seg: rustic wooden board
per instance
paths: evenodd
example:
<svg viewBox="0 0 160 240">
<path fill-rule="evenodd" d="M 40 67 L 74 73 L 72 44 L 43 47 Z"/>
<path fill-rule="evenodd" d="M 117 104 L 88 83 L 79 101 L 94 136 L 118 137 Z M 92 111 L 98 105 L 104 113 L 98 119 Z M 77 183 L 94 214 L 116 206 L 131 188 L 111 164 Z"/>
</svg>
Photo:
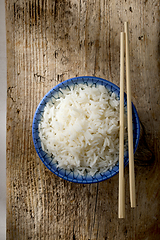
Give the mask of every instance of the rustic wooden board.
<svg viewBox="0 0 160 240">
<path fill-rule="evenodd" d="M 159 153 L 160 145 L 160 93 L 160 24 L 159 1 L 135 0 L 126 1 L 110 0 L 78 0 L 6 0 L 7 63 L 7 179 L 7 239 L 64 239 L 68 240 L 123 239 L 160 240 L 160 180 L 159 176 L 160 168 L 160 157 Z M 136 107 L 145 132 L 143 136 L 143 145 L 140 144 L 140 149 L 136 156 L 135 166 L 136 182 L 136 197 L 137 205 L 136 209 L 131 209 L 129 199 L 128 166 L 125 170 L 126 188 L 126 219 L 118 219 L 118 175 L 109 180 L 94 185 L 83 185 L 71 183 L 58 178 L 43 165 L 37 155 L 33 144 L 31 131 L 33 115 L 40 100 L 56 84 L 71 77 L 86 75 L 101 77 L 119 85 L 119 39 L 120 31 L 123 31 L 123 24 L 125 20 L 129 21 L 130 33 L 130 42 L 132 99 Z M 143 151 L 144 145 L 149 147 L 148 153 L 155 157 L 149 161 Z"/>
</svg>

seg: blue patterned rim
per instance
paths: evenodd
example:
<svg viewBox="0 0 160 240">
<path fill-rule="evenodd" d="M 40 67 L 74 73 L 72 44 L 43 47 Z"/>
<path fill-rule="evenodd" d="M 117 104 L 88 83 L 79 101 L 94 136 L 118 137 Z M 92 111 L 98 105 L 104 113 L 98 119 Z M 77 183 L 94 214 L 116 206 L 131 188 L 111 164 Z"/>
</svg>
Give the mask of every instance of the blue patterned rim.
<svg viewBox="0 0 160 240">
<path fill-rule="evenodd" d="M 77 85 L 82 84 L 93 87 L 91 86 L 103 85 L 107 88 L 110 93 L 115 93 L 118 99 L 120 98 L 120 91 L 119 87 L 112 83 L 104 79 L 95 77 L 86 76 L 80 77 L 72 78 L 61 83 L 56 86 L 49 91 L 44 97 L 39 104 L 36 110 L 33 120 L 32 131 L 32 135 L 35 148 L 39 157 L 46 167 L 52 172 L 59 177 L 66 180 L 77 183 L 88 184 L 100 182 L 110 178 L 117 174 L 119 171 L 119 162 L 110 170 L 103 173 L 97 173 L 93 176 L 88 175 L 82 176 L 79 174 L 72 171 L 67 170 L 57 167 L 57 164 L 53 160 L 47 153 L 43 151 L 41 145 L 41 141 L 39 137 L 39 133 L 38 126 L 43 114 L 44 108 L 47 102 L 51 100 L 51 98 L 56 100 L 61 97 L 63 93 L 62 93 L 60 89 L 66 89 L 70 90 L 71 85 L 73 88 Z M 132 112 L 133 132 L 133 136 L 134 154 L 138 145 L 140 134 L 140 125 L 138 115 L 135 107 L 132 102 Z M 129 161 L 128 156 L 128 150 L 124 157 L 124 166 L 126 167 Z M 124 105 L 126 109 L 127 103 L 127 97 L 124 93 Z"/>
</svg>

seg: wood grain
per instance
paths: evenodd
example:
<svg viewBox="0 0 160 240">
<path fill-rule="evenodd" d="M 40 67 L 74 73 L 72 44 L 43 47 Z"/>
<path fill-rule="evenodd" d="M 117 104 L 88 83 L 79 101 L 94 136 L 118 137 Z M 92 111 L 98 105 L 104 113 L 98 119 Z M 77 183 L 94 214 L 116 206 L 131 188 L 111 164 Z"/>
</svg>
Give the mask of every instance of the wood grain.
<svg viewBox="0 0 160 240">
<path fill-rule="evenodd" d="M 160 24 L 159 1 L 135 0 L 126 1 L 110 0 L 81 0 L 77 1 L 73 0 L 6 0 L 7 65 L 7 213 L 7 239 L 57 239 L 74 240 L 117 239 L 158 240 L 160 236 L 160 180 L 159 176 L 160 168 L 160 123 L 160 36 Z M 101 77 L 119 85 L 119 35 L 123 28 L 124 21 L 129 21 L 130 31 L 130 47 L 132 100 L 136 107 L 145 132 L 142 137 L 145 141 L 145 146 L 149 146 L 149 151 L 154 157 L 148 163 L 147 156 L 143 154 L 143 146 L 139 146 L 137 161 L 135 161 L 136 193 L 136 208 L 131 210 L 129 201 L 128 166 L 125 170 L 126 202 L 126 219 L 118 219 L 118 175 L 109 180 L 94 185 L 81 185 L 68 182 L 57 177 L 48 170 L 41 162 L 37 155 L 33 145 L 31 128 L 34 113 L 39 102 L 50 89 L 58 83 L 72 77 L 86 75 Z"/>
</svg>

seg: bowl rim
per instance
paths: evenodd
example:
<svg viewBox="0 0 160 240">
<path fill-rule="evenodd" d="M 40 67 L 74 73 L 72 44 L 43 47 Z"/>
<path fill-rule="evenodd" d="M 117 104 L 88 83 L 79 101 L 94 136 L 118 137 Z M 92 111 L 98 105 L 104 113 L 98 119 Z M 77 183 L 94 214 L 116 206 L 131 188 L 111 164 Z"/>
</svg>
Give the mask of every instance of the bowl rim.
<svg viewBox="0 0 160 240">
<path fill-rule="evenodd" d="M 44 161 L 44 156 L 41 155 L 37 146 L 37 143 L 35 137 L 35 130 L 34 126 L 35 126 L 37 121 L 36 117 L 39 112 L 39 108 L 43 105 L 44 101 L 46 105 L 46 97 L 54 91 L 58 93 L 59 89 L 64 89 L 65 84 L 72 82 L 71 86 L 73 84 L 75 84 L 73 82 L 77 80 L 77 82 L 81 79 L 89 80 L 93 79 L 97 82 L 92 83 L 96 85 L 99 81 L 103 82 L 104 86 L 109 85 L 115 89 L 119 92 L 120 92 L 120 88 L 118 86 L 111 82 L 105 79 L 93 76 L 79 76 L 77 77 L 71 78 L 64 81 L 58 84 L 48 91 L 41 100 L 37 107 L 35 112 L 34 114 L 32 126 L 32 137 L 35 149 L 40 159 L 47 168 L 53 173 L 57 176 L 63 179 L 74 183 L 83 184 L 91 184 L 100 182 L 109 179 L 119 173 L 119 160 L 116 164 L 117 167 L 118 165 L 118 169 L 115 171 L 113 171 L 113 167 L 110 173 L 112 172 L 113 173 L 108 176 L 104 175 L 104 173 L 99 173 L 99 175 L 100 175 L 98 179 L 97 178 L 93 176 L 91 180 L 85 180 L 86 178 L 82 176 L 81 180 L 75 180 L 72 178 L 68 178 L 68 177 L 70 173 L 67 175 L 62 174 L 59 172 L 63 169 L 58 170 L 58 168 L 55 169 L 57 170 L 53 170 L 50 165 L 49 166 L 45 160 Z M 132 101 L 132 112 L 134 112 L 134 115 L 137 120 L 137 125 L 136 123 L 137 128 L 136 137 L 136 142 L 134 146 L 134 153 L 136 152 L 138 145 L 140 137 L 140 123 L 137 111 Z M 127 151 L 126 161 L 124 157 L 124 167 L 126 167 L 129 162 L 128 153 Z M 124 91 L 124 98 L 127 99 L 127 95 Z M 66 172 L 65 168 L 63 170 Z M 105 173 L 109 172 L 107 170 Z M 103 84 L 99 84 L 102 85 L 103 85 Z M 118 96 L 119 98 L 119 93 Z"/>
</svg>

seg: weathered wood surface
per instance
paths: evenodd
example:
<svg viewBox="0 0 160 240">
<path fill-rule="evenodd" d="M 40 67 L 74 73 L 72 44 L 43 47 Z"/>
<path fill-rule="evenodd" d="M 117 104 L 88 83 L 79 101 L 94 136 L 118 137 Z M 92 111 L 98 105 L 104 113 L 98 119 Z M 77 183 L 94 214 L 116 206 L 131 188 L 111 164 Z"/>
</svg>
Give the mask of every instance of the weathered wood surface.
<svg viewBox="0 0 160 240">
<path fill-rule="evenodd" d="M 7 63 L 7 82 L 8 86 L 7 109 L 7 239 L 50 239 L 77 240 L 128 239 L 147 240 L 160 239 L 160 157 L 159 153 L 160 137 L 160 48 L 160 16 L 159 1 L 135 0 L 128 1 L 116 0 L 111 1 L 99 0 L 24 0 L 6 0 Z M 137 109 L 141 121 L 145 130 L 145 144 L 140 146 L 140 150 L 135 164 L 136 184 L 136 197 L 137 205 L 136 209 L 131 209 L 129 199 L 128 166 L 125 170 L 126 188 L 126 219 L 118 219 L 118 175 L 109 180 L 94 185 L 81 185 L 68 182 L 58 178 L 43 165 L 37 155 L 33 145 L 31 129 L 33 116 L 37 106 L 42 97 L 56 84 L 71 77 L 86 75 L 97 76 L 107 79 L 119 86 L 119 39 L 120 31 L 123 31 L 123 22 L 129 20 L 130 32 L 130 45 L 132 88 L 132 99 Z M 146 144 L 155 157 L 148 161 L 141 152 Z"/>
</svg>

